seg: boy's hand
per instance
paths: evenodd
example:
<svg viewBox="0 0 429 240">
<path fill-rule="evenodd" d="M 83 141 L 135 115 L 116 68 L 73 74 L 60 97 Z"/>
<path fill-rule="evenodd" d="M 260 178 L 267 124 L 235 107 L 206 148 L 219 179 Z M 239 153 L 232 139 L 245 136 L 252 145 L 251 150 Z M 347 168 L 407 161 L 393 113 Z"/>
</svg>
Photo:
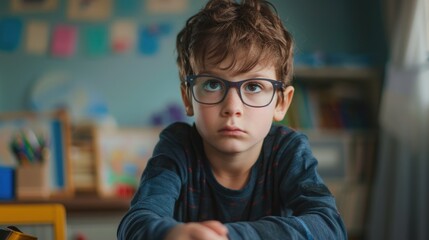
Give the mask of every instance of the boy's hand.
<svg viewBox="0 0 429 240">
<path fill-rule="evenodd" d="M 193 222 L 189 223 L 181 224 L 173 228 L 166 236 L 165 240 L 228 240 L 227 232 L 227 228 L 221 223 L 217 221 L 206 221 L 202 222 Z"/>
</svg>

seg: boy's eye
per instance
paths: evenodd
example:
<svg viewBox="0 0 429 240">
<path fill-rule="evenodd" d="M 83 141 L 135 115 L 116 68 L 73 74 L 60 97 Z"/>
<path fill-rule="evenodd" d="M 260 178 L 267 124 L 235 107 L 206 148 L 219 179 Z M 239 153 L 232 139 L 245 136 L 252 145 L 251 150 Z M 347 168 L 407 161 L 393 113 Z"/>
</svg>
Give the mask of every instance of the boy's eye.
<svg viewBox="0 0 429 240">
<path fill-rule="evenodd" d="M 263 87 L 263 85 L 257 82 L 250 82 L 243 85 L 244 92 L 245 91 L 251 93 L 257 93 L 262 91 Z"/>
<path fill-rule="evenodd" d="M 203 82 L 202 86 L 204 90 L 211 91 L 217 91 L 222 90 L 223 86 L 222 88 L 223 85 L 221 81 L 215 79 L 211 79 Z"/>
</svg>

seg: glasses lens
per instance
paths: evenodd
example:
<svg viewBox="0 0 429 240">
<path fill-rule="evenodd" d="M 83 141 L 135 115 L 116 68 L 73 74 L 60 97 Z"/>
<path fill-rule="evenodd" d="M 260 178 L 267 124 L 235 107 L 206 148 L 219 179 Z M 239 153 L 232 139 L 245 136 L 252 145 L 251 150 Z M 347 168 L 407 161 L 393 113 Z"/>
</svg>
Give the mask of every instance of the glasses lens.
<svg viewBox="0 0 429 240">
<path fill-rule="evenodd" d="M 245 104 L 256 107 L 260 107 L 268 105 L 271 101 L 273 97 L 275 89 L 271 82 L 267 80 L 256 79 L 254 80 L 248 80 L 244 82 L 241 86 L 240 90 L 242 99 Z"/>
<path fill-rule="evenodd" d="M 194 98 L 199 102 L 207 104 L 213 104 L 218 103 L 222 100 L 225 93 L 225 92 L 226 87 L 222 80 L 214 77 L 206 76 L 198 76 L 194 81 L 193 90 Z"/>
</svg>

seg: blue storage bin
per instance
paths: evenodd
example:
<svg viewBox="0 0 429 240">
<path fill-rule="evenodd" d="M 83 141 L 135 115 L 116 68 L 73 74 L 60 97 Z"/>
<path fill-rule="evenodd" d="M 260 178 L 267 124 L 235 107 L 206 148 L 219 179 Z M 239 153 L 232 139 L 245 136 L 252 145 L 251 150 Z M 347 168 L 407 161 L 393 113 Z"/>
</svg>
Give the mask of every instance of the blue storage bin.
<svg viewBox="0 0 429 240">
<path fill-rule="evenodd" d="M 15 170 L 13 167 L 5 166 L 0 166 L 0 200 L 6 200 L 13 199 L 15 196 Z"/>
</svg>

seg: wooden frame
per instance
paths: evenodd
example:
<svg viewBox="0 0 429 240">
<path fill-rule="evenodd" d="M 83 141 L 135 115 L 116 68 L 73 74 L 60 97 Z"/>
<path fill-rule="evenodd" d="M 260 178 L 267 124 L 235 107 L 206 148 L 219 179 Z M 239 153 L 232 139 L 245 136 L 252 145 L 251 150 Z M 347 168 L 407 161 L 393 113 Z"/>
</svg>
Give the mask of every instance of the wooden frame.
<svg viewBox="0 0 429 240">
<path fill-rule="evenodd" d="M 57 0 L 11 0 L 11 5 L 12 11 L 17 12 L 27 12 L 31 11 L 35 12 L 40 11 L 54 11 L 58 4 Z"/>
<path fill-rule="evenodd" d="M 113 4 L 113 0 L 98 0 L 94 1 L 76 0 L 68 0 L 68 17 L 73 20 L 79 20 L 83 21 L 87 20 L 92 21 L 100 21 L 108 19 L 112 13 Z"/>
</svg>

